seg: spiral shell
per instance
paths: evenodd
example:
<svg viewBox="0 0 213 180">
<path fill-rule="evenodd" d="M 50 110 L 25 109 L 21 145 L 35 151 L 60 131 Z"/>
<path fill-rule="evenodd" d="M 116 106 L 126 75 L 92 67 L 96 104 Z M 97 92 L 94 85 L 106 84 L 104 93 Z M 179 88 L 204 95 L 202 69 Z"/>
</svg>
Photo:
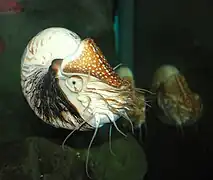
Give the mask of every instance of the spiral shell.
<svg viewBox="0 0 213 180">
<path fill-rule="evenodd" d="M 56 127 L 62 127 L 72 129 L 79 123 L 73 120 L 75 118 L 64 110 L 60 112 L 60 117 L 65 117 L 67 122 L 60 121 L 58 117 L 48 117 L 44 111 L 49 111 L 49 115 L 54 114 L 51 110 L 54 108 L 49 108 L 50 104 L 56 101 L 48 97 L 48 99 L 45 99 L 46 95 L 41 96 L 41 89 L 44 95 L 46 86 L 49 88 L 56 88 L 53 86 L 51 87 L 51 82 L 45 82 L 45 78 L 48 74 L 48 71 L 54 59 L 62 59 L 75 53 L 79 46 L 81 42 L 80 37 L 75 33 L 67 29 L 59 27 L 52 27 L 44 30 L 40 32 L 31 39 L 28 44 L 23 53 L 21 61 L 21 84 L 23 93 L 29 105 L 36 115 L 44 121 Z M 63 109 L 63 103 L 59 104 L 57 102 L 57 108 Z M 43 108 L 47 105 L 46 109 Z M 57 98 L 53 96 L 53 98 Z M 50 103 L 49 99 L 51 99 Z M 48 80 L 51 81 L 51 79 Z"/>
<path fill-rule="evenodd" d="M 25 65 L 39 65 L 49 67 L 51 64 L 52 60 L 60 58 L 61 59 L 63 59 L 68 56 L 73 54 L 78 48 L 81 42 L 81 40 L 79 36 L 75 33 L 67 29 L 58 27 L 53 27 L 44 30 L 39 33 L 34 37 L 31 39 L 27 46 L 22 58 L 22 68 L 24 64 Z"/>
<path fill-rule="evenodd" d="M 123 79 L 117 74 L 109 64 L 101 51 L 92 39 L 81 40 L 79 36 L 73 32 L 64 28 L 55 27 L 43 30 L 30 40 L 23 54 L 21 64 L 21 82 L 23 94 L 31 108 L 40 119 L 56 127 L 71 129 L 75 129 L 81 126 L 81 130 L 87 130 L 103 126 L 106 123 L 115 122 L 119 117 L 124 116 L 126 117 L 127 111 L 134 111 L 134 103 L 132 99 L 133 90 L 130 82 Z"/>
<path fill-rule="evenodd" d="M 180 73 L 178 69 L 175 67 L 171 65 L 163 65 L 161 66 L 155 71 L 152 82 L 152 90 L 155 91 L 159 88 L 160 84 L 162 84 L 166 82 L 169 78 L 175 75 L 178 75 Z"/>
<path fill-rule="evenodd" d="M 168 124 L 173 125 L 187 125 L 195 123 L 201 116 L 203 107 L 201 99 L 199 95 L 191 90 L 186 79 L 182 73 L 175 67 L 171 65 L 163 65 L 157 70 L 154 76 L 153 81 L 152 87 L 155 91 L 157 96 L 157 103 L 160 108 L 164 114 L 163 116 L 159 116 L 162 121 Z"/>
</svg>

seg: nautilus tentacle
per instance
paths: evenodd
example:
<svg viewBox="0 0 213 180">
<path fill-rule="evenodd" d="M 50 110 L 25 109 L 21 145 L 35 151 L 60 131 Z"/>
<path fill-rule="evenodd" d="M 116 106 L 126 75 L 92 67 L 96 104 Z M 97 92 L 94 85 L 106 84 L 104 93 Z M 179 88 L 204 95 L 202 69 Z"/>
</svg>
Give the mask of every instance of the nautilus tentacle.
<svg viewBox="0 0 213 180">
<path fill-rule="evenodd" d="M 165 117 L 159 118 L 164 122 L 169 124 L 180 125 L 185 125 L 193 123 L 197 121 L 201 115 L 202 109 L 202 104 L 200 96 L 196 93 L 195 93 L 190 89 L 188 84 L 185 78 L 181 72 L 175 67 L 171 65 L 163 65 L 155 72 L 152 86 L 152 90 L 156 91 L 157 97 L 157 103 L 160 108 L 163 112 Z"/>
<path fill-rule="evenodd" d="M 93 112 L 92 111 L 96 112 L 99 108 L 96 102 L 91 99 L 90 100 L 91 107 L 90 108 L 86 102 L 86 96 L 91 93 L 96 94 L 96 101 L 98 97 L 101 102 L 105 104 L 110 111 L 106 110 L 105 112 L 106 116 L 105 122 L 114 122 L 117 117 L 124 116 L 130 111 L 133 111 L 135 108 L 135 103 L 133 100 L 134 93 L 134 89 L 131 83 L 117 74 L 109 64 L 101 51 L 94 42 L 93 40 L 88 38 L 88 39 L 83 40 L 79 48 L 79 52 L 76 52 L 76 57 L 68 57 L 64 59 L 61 65 L 61 72 L 68 77 L 72 75 L 77 77 L 81 73 L 82 80 L 86 86 L 78 93 L 82 95 L 80 100 L 85 103 L 85 107 L 87 107 L 89 111 Z M 93 110 L 91 108 L 95 103 Z M 104 124 L 101 121 L 100 125 Z M 104 112 L 103 108 L 101 111 Z"/>
<path fill-rule="evenodd" d="M 118 73 L 121 78 L 125 79 L 131 83 L 134 90 L 132 96 L 135 106 L 134 111 L 129 111 L 128 113 L 128 117 L 132 119 L 131 120 L 133 123 L 134 128 L 138 128 L 141 129 L 141 127 L 146 121 L 146 108 L 150 106 L 146 101 L 145 94 L 146 92 L 150 93 L 148 91 L 144 89 L 136 88 L 133 72 L 126 66 L 120 65 L 117 69 L 116 67 L 116 72 Z"/>
</svg>

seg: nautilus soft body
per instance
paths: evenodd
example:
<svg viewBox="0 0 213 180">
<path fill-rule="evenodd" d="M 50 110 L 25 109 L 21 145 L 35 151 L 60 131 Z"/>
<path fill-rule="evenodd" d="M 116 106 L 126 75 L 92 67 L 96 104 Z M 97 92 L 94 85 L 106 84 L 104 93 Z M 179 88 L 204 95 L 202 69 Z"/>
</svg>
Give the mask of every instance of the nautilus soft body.
<svg viewBox="0 0 213 180">
<path fill-rule="evenodd" d="M 23 93 L 29 105 L 36 115 L 45 122 L 60 128 L 85 130 L 97 128 L 102 126 L 106 123 L 113 123 L 122 116 L 127 118 L 128 112 L 134 111 L 133 91 L 131 83 L 119 77 L 115 72 L 93 40 L 89 38 L 83 40 L 75 33 L 67 29 L 58 27 L 54 27 L 43 30 L 31 39 L 26 48 L 22 57 L 21 66 L 21 84 Z"/>
<path fill-rule="evenodd" d="M 154 75 L 152 83 L 152 91 L 156 92 L 157 98 L 157 103 L 159 107 L 163 110 L 164 114 L 168 119 L 168 121 L 163 121 L 169 123 L 167 124 L 184 125 L 191 124 L 197 121 L 201 115 L 203 106 L 199 95 L 191 90 L 185 78 L 181 72 L 175 67 L 171 65 L 163 65 L 157 69 Z"/>
</svg>

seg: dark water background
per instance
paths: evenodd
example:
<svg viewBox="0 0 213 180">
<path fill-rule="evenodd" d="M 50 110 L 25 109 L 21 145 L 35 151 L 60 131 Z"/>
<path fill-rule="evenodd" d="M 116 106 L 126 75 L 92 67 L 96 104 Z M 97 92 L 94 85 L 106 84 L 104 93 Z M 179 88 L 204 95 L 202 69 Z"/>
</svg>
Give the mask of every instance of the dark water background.
<svg viewBox="0 0 213 180">
<path fill-rule="evenodd" d="M 202 179 L 213 179 L 213 170 L 212 166 L 213 154 L 213 125 L 212 118 L 213 106 L 212 99 L 213 85 L 212 76 L 213 66 L 211 62 L 213 59 L 213 38 L 212 13 L 213 5 L 211 1 L 203 0 L 186 1 L 180 0 L 167 0 L 159 1 L 155 0 L 147 1 L 135 0 L 135 6 L 134 55 L 133 62 L 137 85 L 141 87 L 149 88 L 154 71 L 162 64 L 168 63 L 177 66 L 186 76 L 192 89 L 199 93 L 203 99 L 204 107 L 204 113 L 202 119 L 195 125 L 184 129 L 184 136 L 174 127 L 167 126 L 156 120 L 150 114 L 148 125 L 148 133 L 143 147 L 146 152 L 149 170 L 146 179 Z M 77 32 L 80 36 L 85 37 L 89 36 L 94 38 L 112 65 L 118 64 L 119 60 L 116 56 L 115 50 L 113 26 L 113 0 L 88 0 L 86 4 L 84 0 L 62 0 L 58 1 L 38 0 L 23 0 L 24 12 L 14 15 L 0 15 L 0 37 L 4 40 L 6 49 L 0 56 L 0 75 L 1 79 L 0 84 L 0 143 L 10 142 L 22 140 L 27 137 L 34 136 L 63 139 L 68 132 L 60 131 L 43 124 L 38 118 L 36 118 L 23 98 L 20 88 L 20 74 L 19 70 L 21 54 L 30 38 L 43 29 L 50 26 L 62 26 Z"/>
<path fill-rule="evenodd" d="M 213 63 L 212 65 L 213 55 L 213 41 L 212 30 L 213 32 L 212 20 L 213 16 L 212 11 L 213 5 L 211 1 L 207 0 L 183 1 L 184 0 L 141 1 L 137 0 L 135 14 L 135 72 L 138 86 L 143 87 L 149 87 L 151 84 L 152 76 L 156 68 L 165 63 L 171 64 L 176 66 L 183 72 L 187 79 L 190 87 L 201 95 L 204 105 L 204 113 L 198 124 L 184 129 L 184 136 L 182 137 L 180 132 L 175 131 L 175 128 L 169 127 L 155 121 L 148 124 L 149 134 L 147 140 L 147 154 L 149 165 L 149 179 L 212 179 L 212 175 L 213 130 L 212 111 L 213 104 L 212 102 L 213 98 L 212 94 L 213 88 L 212 77 Z"/>
</svg>

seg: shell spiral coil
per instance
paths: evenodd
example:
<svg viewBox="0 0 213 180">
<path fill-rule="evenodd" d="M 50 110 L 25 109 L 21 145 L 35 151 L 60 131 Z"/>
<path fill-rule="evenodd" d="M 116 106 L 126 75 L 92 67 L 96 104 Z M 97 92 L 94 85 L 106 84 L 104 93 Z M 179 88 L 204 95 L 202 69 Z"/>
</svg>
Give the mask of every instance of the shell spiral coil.
<svg viewBox="0 0 213 180">
<path fill-rule="evenodd" d="M 108 63 L 101 51 L 97 46 L 92 39 L 87 39 L 83 40 L 75 33 L 67 29 L 59 27 L 54 27 L 43 30 L 31 39 L 26 48 L 22 57 L 21 64 L 21 84 L 23 93 L 27 101 L 31 108 L 40 119 L 56 127 L 70 129 L 75 129 L 79 126 L 79 130 L 85 130 L 92 129 L 103 126 L 106 123 L 113 123 L 122 116 L 126 117 L 129 111 L 134 111 L 134 103 L 132 99 L 133 90 L 131 84 L 119 76 Z"/>
</svg>

